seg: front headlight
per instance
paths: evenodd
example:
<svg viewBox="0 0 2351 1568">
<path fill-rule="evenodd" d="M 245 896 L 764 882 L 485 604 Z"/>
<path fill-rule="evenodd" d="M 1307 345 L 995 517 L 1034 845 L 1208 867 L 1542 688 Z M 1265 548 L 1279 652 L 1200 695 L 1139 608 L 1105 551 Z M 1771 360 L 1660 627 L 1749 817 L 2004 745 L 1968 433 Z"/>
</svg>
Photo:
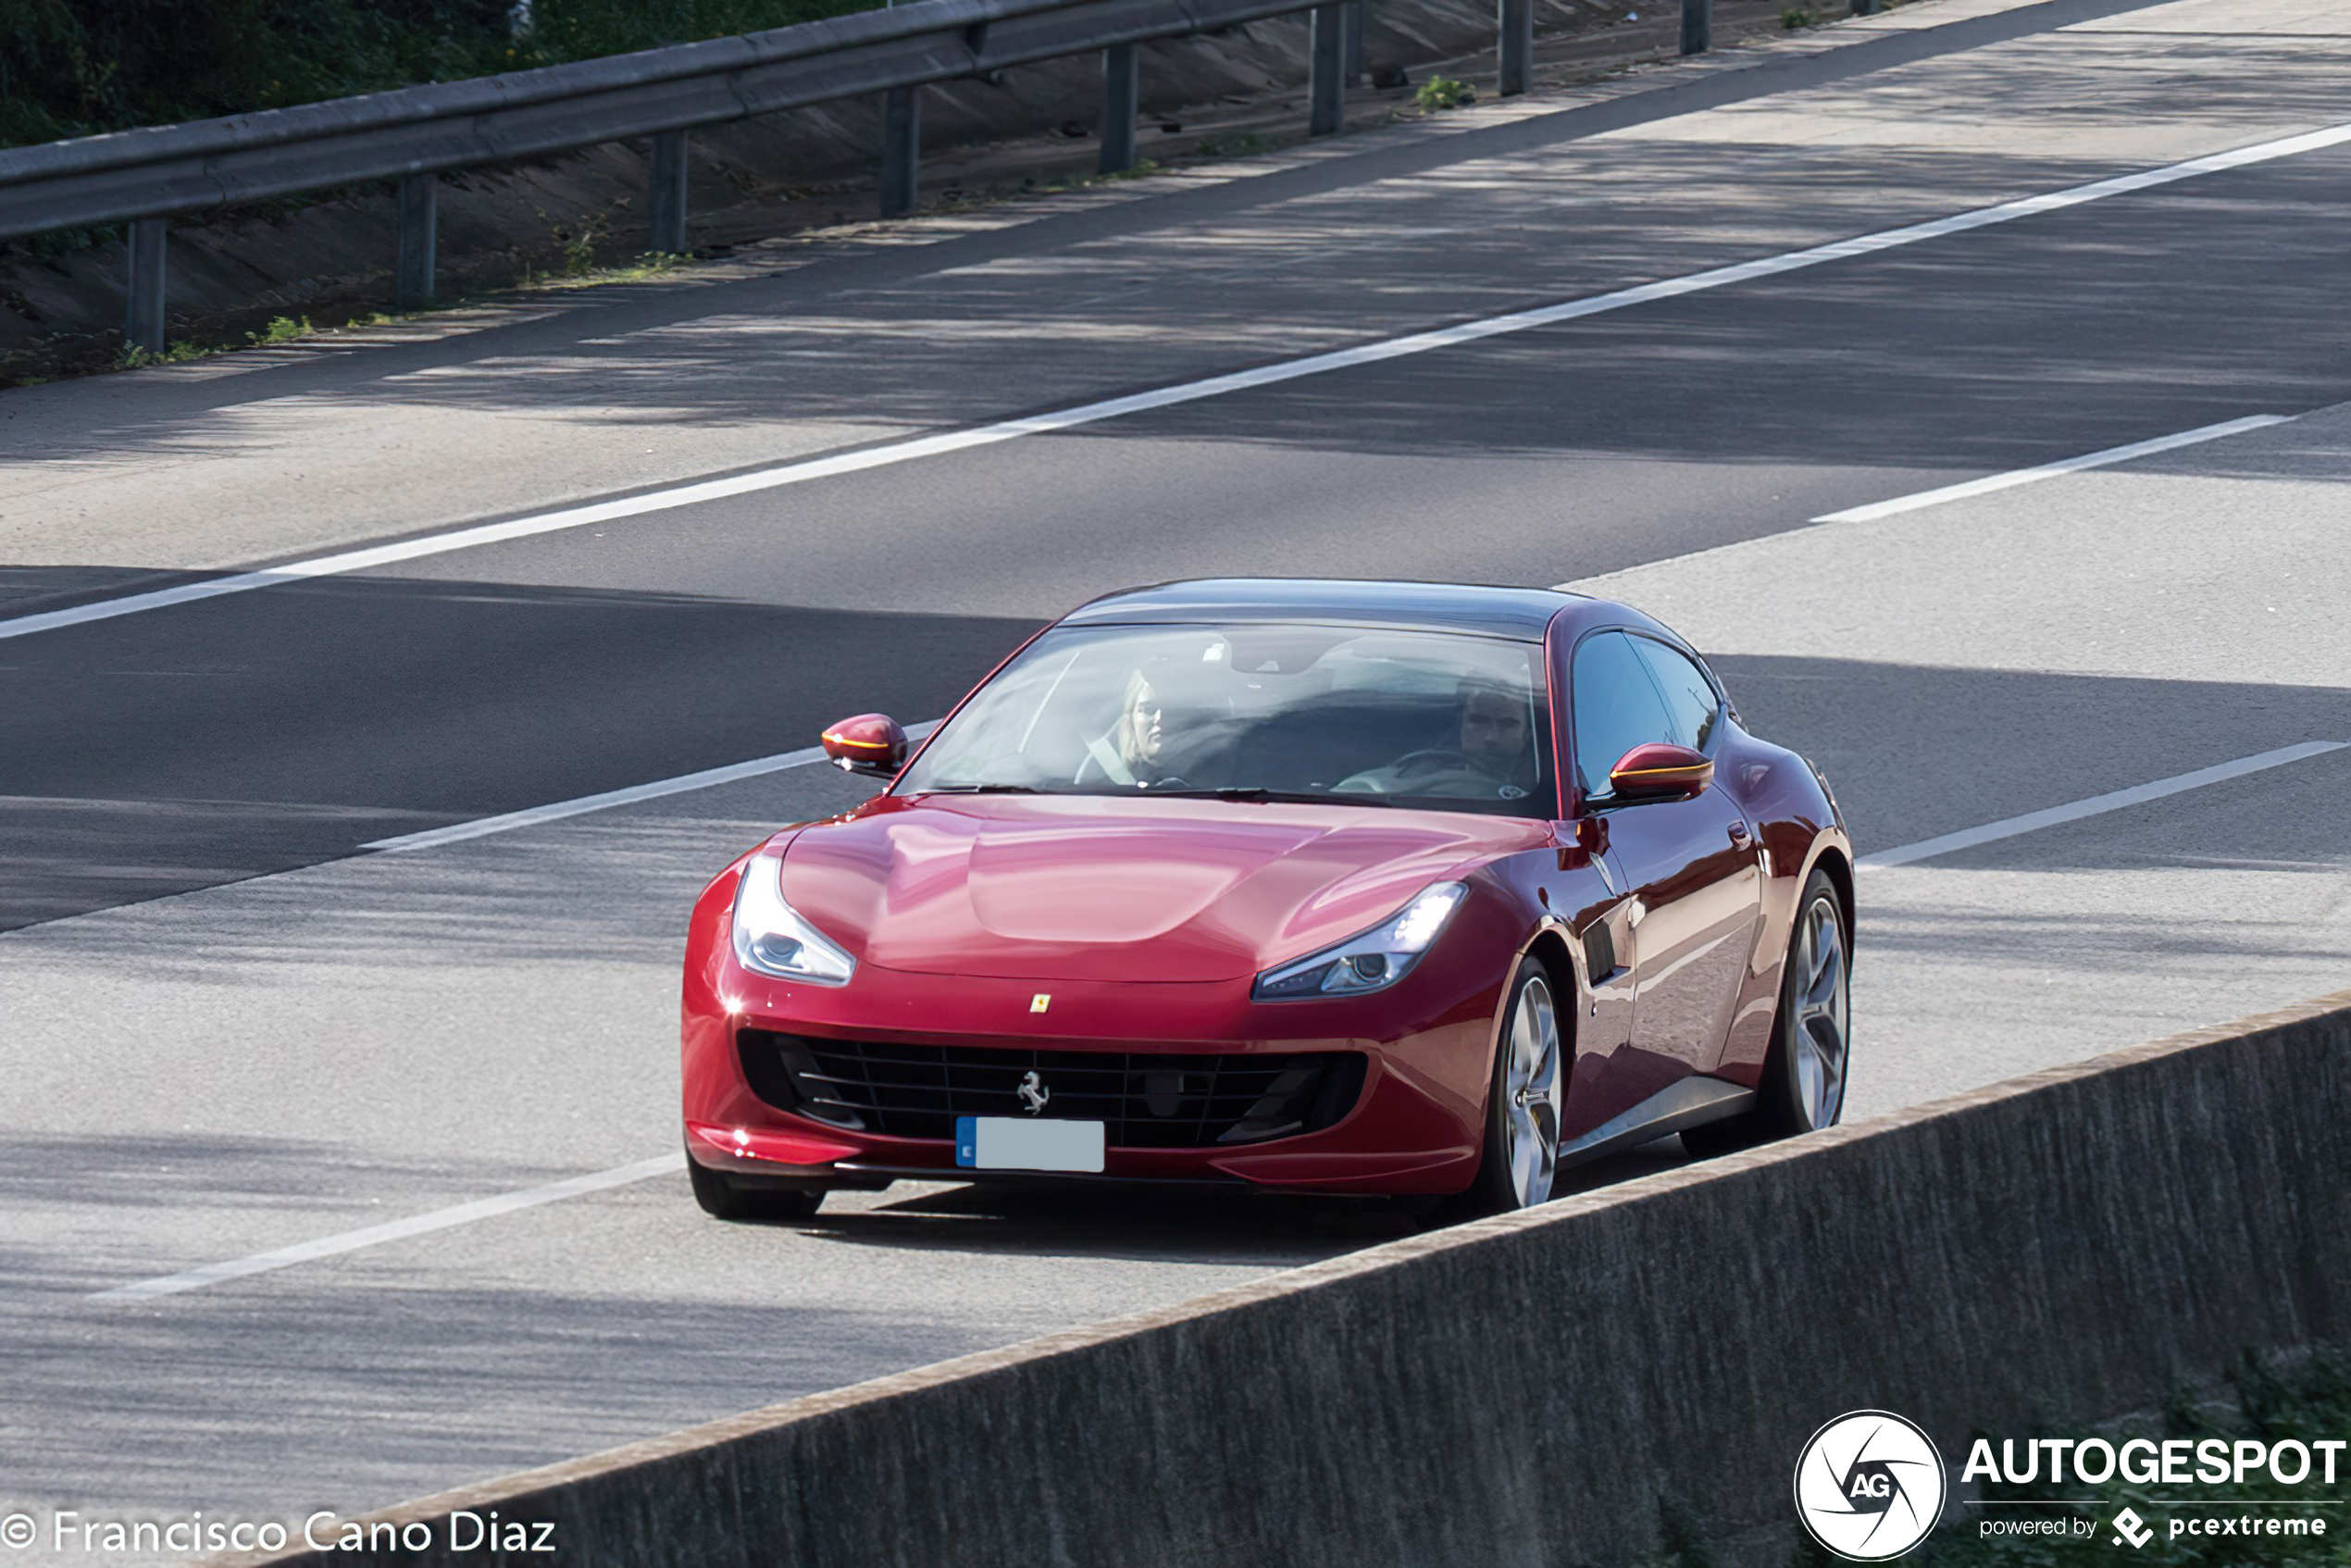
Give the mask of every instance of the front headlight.
<svg viewBox="0 0 2351 1568">
<path fill-rule="evenodd" d="M 1286 1000 L 1365 992 L 1389 986 L 1409 971 L 1435 940 L 1469 890 L 1461 882 L 1446 882 L 1429 887 L 1387 921 L 1350 940 L 1260 975 L 1252 987 L 1255 1000 Z"/>
<path fill-rule="evenodd" d="M 780 891 L 781 858 L 763 852 L 753 857 L 743 867 L 733 912 L 732 940 L 737 961 L 747 969 L 778 977 L 830 985 L 845 984 L 853 971 L 854 961 L 784 901 Z"/>
</svg>

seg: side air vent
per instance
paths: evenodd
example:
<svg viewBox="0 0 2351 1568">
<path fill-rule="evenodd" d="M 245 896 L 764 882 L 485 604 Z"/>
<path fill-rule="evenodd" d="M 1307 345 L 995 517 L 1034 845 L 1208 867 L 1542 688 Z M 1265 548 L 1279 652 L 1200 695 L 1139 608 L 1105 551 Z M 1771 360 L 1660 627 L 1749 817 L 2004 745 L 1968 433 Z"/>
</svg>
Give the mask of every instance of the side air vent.
<svg viewBox="0 0 2351 1568">
<path fill-rule="evenodd" d="M 1585 931 L 1582 938 L 1587 975 L 1590 983 L 1597 984 L 1608 978 L 1616 968 L 1612 937 L 1607 920 L 1603 917 L 1595 920 Z"/>
</svg>

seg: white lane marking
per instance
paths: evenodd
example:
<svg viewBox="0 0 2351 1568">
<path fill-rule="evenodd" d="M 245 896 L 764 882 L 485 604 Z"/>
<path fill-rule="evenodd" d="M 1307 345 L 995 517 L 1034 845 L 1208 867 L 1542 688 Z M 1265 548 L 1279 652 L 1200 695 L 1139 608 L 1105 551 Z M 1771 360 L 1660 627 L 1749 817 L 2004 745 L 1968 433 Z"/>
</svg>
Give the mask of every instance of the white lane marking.
<svg viewBox="0 0 2351 1568">
<path fill-rule="evenodd" d="M 2137 458 L 2289 422 L 2294 416 L 2261 415 L 2247 417 L 2022 469 L 2009 471 L 1917 493 L 1858 506 L 1811 518 L 1813 524 L 1863 522 L 2077 472 L 2127 462 Z"/>
<path fill-rule="evenodd" d="M 93 1300 L 144 1300 L 187 1292 L 220 1282 L 272 1271 L 616 1187 L 682 1170 L 685 1155 L 672 1153 L 324 1238 L 165 1276 L 145 1279 L 93 1293 Z"/>
<path fill-rule="evenodd" d="M 54 629 L 714 501 L 1078 427 L 1315 375 L 1412 355 L 1851 258 L 2032 217 L 2210 173 L 2228 171 L 2351 142 L 2351 121 L 2330 127 L 1934 219 L 1604 293 L 1047 413 L 754 470 L 744 474 L 297 561 L 256 570 L 0 621 L 0 640 Z"/>
<path fill-rule="evenodd" d="M 1556 591 L 1612 596 L 1608 586 L 1611 578 L 1736 552 L 1748 552 L 1774 546 L 1793 533 L 1825 525 L 1864 521 L 2062 475 L 2123 463 L 2142 456 L 2295 421 L 2300 415 L 2264 415 L 2248 417 L 2053 462 L 2034 467 L 2004 472 L 1949 486 L 1851 508 L 1809 519 L 1805 525 L 1776 534 L 1766 534 L 1643 563 L 1613 572 L 1551 585 Z"/>
<path fill-rule="evenodd" d="M 1860 857 L 1860 868 L 1870 869 L 1904 865 L 2123 808 L 2345 749 L 2346 742 L 2304 742 L 2120 790 L 1947 834 Z"/>
<path fill-rule="evenodd" d="M 660 780 L 364 843 L 361 850 L 395 852 L 421 849 L 497 834 L 679 793 L 727 784 L 826 760 L 820 745 Z M 929 734 L 939 721 L 928 721 L 906 728 L 909 740 L 920 740 Z"/>
</svg>

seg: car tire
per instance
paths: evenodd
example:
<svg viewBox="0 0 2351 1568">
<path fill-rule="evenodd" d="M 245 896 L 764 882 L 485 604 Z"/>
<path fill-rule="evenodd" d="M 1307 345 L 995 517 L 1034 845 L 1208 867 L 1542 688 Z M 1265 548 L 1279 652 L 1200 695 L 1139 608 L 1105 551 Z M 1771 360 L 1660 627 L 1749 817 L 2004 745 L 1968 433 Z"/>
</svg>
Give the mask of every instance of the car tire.
<svg viewBox="0 0 2351 1568">
<path fill-rule="evenodd" d="M 1569 1061 L 1557 981 L 1541 960 L 1531 955 L 1522 958 L 1505 994 L 1487 1101 L 1483 1157 L 1477 1176 L 1462 1197 L 1464 1209 L 1480 1213 L 1513 1211 L 1547 1201 L 1554 1187 Z"/>
<path fill-rule="evenodd" d="M 824 1198 L 824 1188 L 755 1186 L 700 1164 L 689 1151 L 687 1164 L 693 1194 L 700 1207 L 712 1217 L 729 1222 L 804 1218 L 815 1213 Z"/>
<path fill-rule="evenodd" d="M 1849 1055 L 1849 922 L 1836 886 L 1824 871 L 1815 868 L 1804 887 L 1783 968 L 1780 1006 L 1755 1105 L 1742 1115 L 1683 1131 L 1685 1148 L 1701 1159 L 1834 1126 L 1841 1115 Z"/>
</svg>

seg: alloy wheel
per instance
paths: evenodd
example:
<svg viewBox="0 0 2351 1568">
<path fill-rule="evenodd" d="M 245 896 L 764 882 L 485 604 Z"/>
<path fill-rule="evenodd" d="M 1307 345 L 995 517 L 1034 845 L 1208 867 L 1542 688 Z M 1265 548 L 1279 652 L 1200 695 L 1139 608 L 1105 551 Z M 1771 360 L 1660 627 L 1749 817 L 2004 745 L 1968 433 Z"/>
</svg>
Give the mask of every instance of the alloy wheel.
<svg viewBox="0 0 2351 1568">
<path fill-rule="evenodd" d="M 1797 1108 L 1810 1129 L 1835 1125 L 1841 1112 L 1848 1049 L 1849 975 L 1842 925 L 1834 897 L 1822 895 L 1810 902 L 1799 925 L 1793 960 L 1795 1007 L 1789 1041 L 1797 1082 Z"/>
<path fill-rule="evenodd" d="M 1560 1033 L 1554 1002 L 1547 982 L 1537 975 L 1522 987 L 1510 1023 L 1502 1085 L 1505 1098 L 1503 1126 L 1511 1190 L 1520 1208 L 1541 1203 L 1549 1198 L 1557 1160 L 1561 1118 Z"/>
</svg>

